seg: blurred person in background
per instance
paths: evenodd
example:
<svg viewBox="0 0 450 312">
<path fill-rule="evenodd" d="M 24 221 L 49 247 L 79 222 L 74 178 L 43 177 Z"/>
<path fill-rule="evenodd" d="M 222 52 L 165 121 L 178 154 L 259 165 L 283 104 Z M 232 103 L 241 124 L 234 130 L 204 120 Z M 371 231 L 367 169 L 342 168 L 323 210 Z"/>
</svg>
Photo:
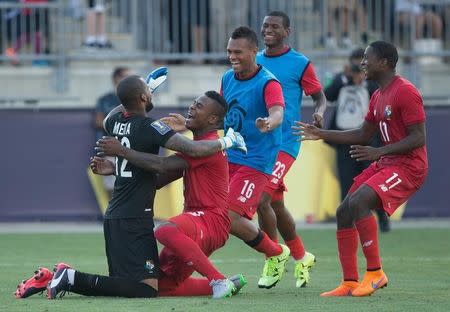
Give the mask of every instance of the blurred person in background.
<svg viewBox="0 0 450 312">
<path fill-rule="evenodd" d="M 210 0 L 167 0 L 168 9 L 169 35 L 171 48 L 171 52 L 176 53 L 193 53 L 195 57 L 191 60 L 195 63 L 201 63 L 205 62 L 204 56 L 195 55 L 210 52 L 210 36 L 211 14 L 211 7 Z M 171 63 L 181 63 L 185 60 L 177 59 L 179 60 L 172 60 Z"/>
<path fill-rule="evenodd" d="M 325 88 L 325 95 L 328 101 L 335 102 L 336 107 L 331 118 L 329 130 L 346 130 L 358 127 L 364 122 L 364 118 L 369 108 L 369 100 L 373 93 L 378 89 L 378 85 L 373 81 L 366 80 L 360 64 L 364 56 L 364 49 L 359 48 L 352 51 L 349 58 L 349 62 L 345 65 L 343 71 L 335 75 L 330 85 Z M 350 157 L 350 145 L 337 145 L 331 144 L 336 150 L 338 174 L 341 190 L 341 199 L 345 198 L 353 182 L 353 178 L 360 174 L 363 170 L 369 166 L 370 162 L 366 161 L 358 162 L 354 159 Z M 380 231 L 385 232 L 390 230 L 389 220 L 386 214 L 382 209 L 376 210 L 379 221 Z M 372 146 L 381 146 L 381 141 L 379 135 L 375 135 L 371 143 Z"/>
<path fill-rule="evenodd" d="M 107 135 L 103 127 L 103 121 L 110 111 L 116 107 L 121 104 L 120 100 L 116 94 L 116 89 L 120 81 L 125 77 L 130 75 L 130 69 L 126 67 L 121 66 L 115 68 L 112 74 L 113 89 L 100 97 L 97 101 L 95 109 L 94 122 L 94 127 L 96 131 L 96 141 L 103 136 Z M 110 198 L 111 198 L 113 187 L 114 189 L 115 175 L 107 175 L 102 177 L 104 186 Z M 111 161 L 114 158 L 110 158 Z"/>
<path fill-rule="evenodd" d="M 25 44 L 33 44 L 33 53 L 38 54 L 49 53 L 49 13 L 47 8 L 30 8 L 26 7 L 22 9 L 11 10 L 5 14 L 4 18 L 5 18 L 7 27 L 8 37 L 11 41 L 11 46 L 5 50 L 5 54 L 11 61 L 13 65 L 19 65 L 19 58 L 18 54 Z M 44 4 L 50 2 L 47 0 L 18 0 L 17 2 L 28 4 Z M 48 65 L 48 62 L 44 60 L 34 60 L 32 64 L 35 65 Z M 11 40 L 16 39 L 15 42 Z"/>
<path fill-rule="evenodd" d="M 113 47 L 111 43 L 107 38 L 105 22 L 105 7 L 104 0 L 88 0 L 88 5 L 86 15 L 86 29 L 87 33 L 83 45 L 87 47 L 102 48 L 109 48 L 109 49 Z"/>
<path fill-rule="evenodd" d="M 328 31 L 325 42 L 326 48 L 337 48 L 338 46 L 349 49 L 353 47 L 353 43 L 350 34 L 350 27 L 351 21 L 356 19 L 357 23 L 357 27 L 355 27 L 360 35 L 362 43 L 366 44 L 368 39 L 367 30 L 367 19 L 364 5 L 361 0 L 334 0 L 332 1 L 327 1 Z M 339 45 L 336 36 L 336 29 L 339 29 L 340 33 L 341 33 Z M 336 28 L 336 21 L 338 21 L 338 25 Z"/>
<path fill-rule="evenodd" d="M 402 40 L 404 48 L 411 48 L 413 43 L 409 41 L 410 37 L 407 33 L 407 31 L 411 31 L 411 29 L 415 29 L 415 39 L 429 38 L 433 38 L 441 40 L 443 25 L 441 17 L 433 11 L 431 7 L 422 5 L 416 1 L 412 0 L 396 0 L 395 5 L 395 11 L 396 19 L 403 32 L 403 36 Z M 412 28 L 411 23 L 415 23 Z"/>
</svg>

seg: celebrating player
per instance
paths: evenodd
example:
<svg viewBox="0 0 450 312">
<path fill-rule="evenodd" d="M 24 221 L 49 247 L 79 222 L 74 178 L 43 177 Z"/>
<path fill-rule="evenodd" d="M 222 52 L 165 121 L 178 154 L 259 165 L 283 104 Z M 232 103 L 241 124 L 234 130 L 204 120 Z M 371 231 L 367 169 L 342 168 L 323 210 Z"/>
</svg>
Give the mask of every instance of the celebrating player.
<svg viewBox="0 0 450 312">
<path fill-rule="evenodd" d="M 285 176 L 294 162 L 300 150 L 300 143 L 292 133 L 292 126 L 295 120 L 300 120 L 300 115 L 303 92 L 311 96 L 315 104 L 315 111 L 313 115 L 314 124 L 319 127 L 323 127 L 323 116 L 326 106 L 326 99 L 315 73 L 313 66 L 307 57 L 288 46 L 285 42 L 291 31 L 289 18 L 284 12 L 272 11 L 264 19 L 261 29 L 261 33 L 264 40 L 265 49 L 257 54 L 256 61 L 272 72 L 282 85 L 285 104 L 285 110 L 282 128 L 282 145 L 277 157 L 275 165 L 271 174 L 270 181 L 265 188 L 260 201 L 258 209 L 259 224 L 272 240 L 277 240 L 277 227 L 291 252 L 292 257 L 296 260 L 294 275 L 296 279 L 296 287 L 304 287 L 310 280 L 309 272 L 315 261 L 315 256 L 305 250 L 302 240 L 296 232 L 294 219 L 285 206 L 283 192 L 287 191 L 284 181 Z M 264 279 L 260 279 L 259 285 L 264 286 Z"/>
<path fill-rule="evenodd" d="M 335 289 L 321 294 L 321 296 L 367 296 L 387 285 L 388 279 L 382 268 L 378 243 L 377 222 L 371 211 L 381 207 L 389 216 L 415 192 L 419 189 L 424 182 L 428 171 L 428 165 L 426 148 L 425 115 L 422 99 L 417 89 L 407 80 L 396 74 L 396 64 L 398 60 L 397 49 L 392 44 L 382 41 L 371 42 L 366 49 L 361 65 L 367 79 L 372 79 L 381 87 L 372 95 L 365 121 L 360 128 L 345 131 L 323 130 L 312 125 L 300 122 L 293 128 L 302 140 L 313 140 L 322 139 L 339 144 L 352 144 L 350 155 L 358 161 L 375 161 L 356 178 L 349 192 L 337 210 L 337 240 L 339 257 L 343 274 L 343 282 Z M 367 270 L 361 283 L 358 282 L 357 258 L 358 236 L 366 259 Z M 378 148 L 366 146 L 377 130 L 381 133 L 383 146 Z"/>
<path fill-rule="evenodd" d="M 117 157 L 115 169 L 116 181 L 113 195 L 105 215 L 104 223 L 105 245 L 109 270 L 109 277 L 79 272 L 65 266 L 59 266 L 47 288 L 48 298 L 53 299 L 61 292 L 68 291 L 91 296 L 150 297 L 156 297 L 158 288 L 159 259 L 153 229 L 153 205 L 156 188 L 156 174 L 135 167 L 125 159 Z M 139 76 L 133 75 L 125 78 L 119 83 L 116 91 L 122 105 L 114 109 L 104 120 L 104 128 L 110 134 L 118 137 L 123 145 L 144 152 L 158 154 L 161 145 L 194 157 L 208 156 L 228 148 L 245 148 L 245 144 L 239 134 L 229 132 L 226 137 L 214 140 L 206 140 L 192 141 L 176 133 L 164 123 L 147 117 L 146 113 L 152 109 L 150 86 Z M 15 297 L 22 298 L 40 291 L 33 283 L 28 283 L 34 276 L 25 283 L 20 284 Z M 101 142 L 97 149 L 99 153 L 103 152 Z M 35 281 L 42 282 L 43 278 Z M 48 274 L 44 277 L 52 277 Z"/>
<path fill-rule="evenodd" d="M 270 288 L 276 285 L 283 275 L 286 262 L 289 257 L 289 248 L 274 242 L 251 221 L 257 209 L 258 202 L 265 187 L 269 181 L 281 143 L 282 130 L 280 126 L 283 120 L 284 108 L 284 103 L 281 85 L 271 73 L 260 65 L 256 64 L 255 59 L 257 51 L 257 37 L 255 32 L 247 27 L 240 27 L 234 30 L 228 42 L 227 52 L 232 68 L 222 76 L 221 92 L 229 105 L 229 110 L 226 116 L 224 125 L 225 129 L 233 129 L 242 133 L 246 140 L 248 150 L 247 154 L 231 151 L 228 154 L 230 173 L 229 215 L 231 219 L 231 233 L 241 239 L 248 245 L 258 251 L 264 253 L 267 258 L 258 287 Z"/>
<path fill-rule="evenodd" d="M 182 296 L 209 295 L 212 291 L 214 298 L 228 297 L 247 284 L 241 275 L 236 275 L 229 280 L 215 268 L 208 258 L 213 252 L 225 244 L 230 228 L 230 220 L 227 213 L 228 185 L 228 163 L 224 152 L 218 152 L 210 156 L 198 158 L 193 158 L 180 153 L 166 157 L 161 157 L 156 155 L 138 152 L 121 145 L 118 140 L 110 138 L 105 140 L 103 150 L 106 154 L 118 156 L 127 160 L 132 164 L 146 170 L 158 173 L 158 188 L 163 186 L 183 176 L 185 204 L 183 213 L 171 219 L 156 230 L 155 235 L 159 242 L 165 246 L 160 255 L 160 264 L 161 274 L 158 280 L 160 296 Z M 216 140 L 218 136 L 217 129 L 222 127 L 224 117 L 228 109 L 228 105 L 221 95 L 214 91 L 208 91 L 193 102 L 188 111 L 187 119 L 177 114 L 161 119 L 174 129 L 181 131 L 188 129 L 194 133 L 194 140 Z M 189 276 L 195 271 L 206 277 L 206 279 L 197 279 Z M 111 169 L 104 173 L 109 174 L 114 165 L 110 164 Z"/>
</svg>

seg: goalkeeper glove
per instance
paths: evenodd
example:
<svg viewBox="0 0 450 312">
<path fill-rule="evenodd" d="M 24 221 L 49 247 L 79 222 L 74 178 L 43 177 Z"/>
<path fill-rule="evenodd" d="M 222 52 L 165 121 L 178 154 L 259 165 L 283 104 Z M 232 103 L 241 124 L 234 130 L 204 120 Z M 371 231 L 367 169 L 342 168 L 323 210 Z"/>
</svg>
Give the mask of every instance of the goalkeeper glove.
<svg viewBox="0 0 450 312">
<path fill-rule="evenodd" d="M 158 87 L 164 82 L 166 81 L 167 77 L 168 71 L 167 67 L 159 67 L 151 72 L 147 77 L 145 80 L 147 84 L 149 87 L 151 93 L 153 94 Z"/>
<path fill-rule="evenodd" d="M 222 146 L 222 150 L 229 149 L 229 148 L 236 149 L 237 149 L 246 154 L 247 152 L 246 144 L 242 136 L 239 132 L 235 132 L 232 128 L 229 128 L 225 136 L 219 139 L 219 143 L 220 142 Z"/>
</svg>

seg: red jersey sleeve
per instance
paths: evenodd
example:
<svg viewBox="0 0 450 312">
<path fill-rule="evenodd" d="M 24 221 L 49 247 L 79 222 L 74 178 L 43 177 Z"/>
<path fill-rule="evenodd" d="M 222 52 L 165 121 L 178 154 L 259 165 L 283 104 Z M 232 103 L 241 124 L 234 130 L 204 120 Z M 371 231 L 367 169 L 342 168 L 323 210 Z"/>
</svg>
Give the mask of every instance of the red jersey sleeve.
<svg viewBox="0 0 450 312">
<path fill-rule="evenodd" d="M 304 91 L 305 94 L 309 96 L 309 95 L 314 94 L 322 90 L 322 87 L 319 80 L 318 80 L 314 67 L 312 63 L 309 63 L 306 68 L 301 78 L 300 83 L 301 86 Z"/>
<path fill-rule="evenodd" d="M 365 117 L 365 120 L 369 122 L 375 123 L 377 122 L 375 118 L 374 111 L 374 106 L 376 102 L 376 98 L 377 98 L 379 94 L 379 90 L 378 90 L 374 92 L 370 99 L 369 106 L 367 113 Z"/>
<path fill-rule="evenodd" d="M 198 158 L 194 158 L 187 155 L 185 155 L 181 153 L 176 153 L 176 155 L 184 159 L 188 164 L 189 168 L 195 168 L 199 166 L 203 165 L 207 163 L 213 159 L 215 154 L 214 154 L 210 156 L 202 157 Z"/>
<path fill-rule="evenodd" d="M 399 88 L 396 95 L 396 102 L 398 103 L 402 118 L 406 126 L 423 122 L 426 120 L 422 97 L 416 88 L 412 85 L 406 85 Z"/>
<path fill-rule="evenodd" d="M 274 106 L 281 106 L 284 108 L 285 106 L 282 89 L 281 85 L 278 81 L 274 80 L 270 80 L 266 85 L 264 89 L 264 99 L 266 104 L 266 108 L 269 109 Z"/>
</svg>

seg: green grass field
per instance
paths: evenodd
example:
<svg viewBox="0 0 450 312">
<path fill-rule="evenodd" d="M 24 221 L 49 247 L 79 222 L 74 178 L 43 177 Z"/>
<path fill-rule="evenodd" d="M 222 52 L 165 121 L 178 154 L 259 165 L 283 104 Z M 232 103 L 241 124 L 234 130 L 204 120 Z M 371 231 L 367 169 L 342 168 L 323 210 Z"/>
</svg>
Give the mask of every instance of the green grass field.
<svg viewBox="0 0 450 312">
<path fill-rule="evenodd" d="M 226 274 L 242 273 L 246 275 L 249 283 L 238 296 L 225 300 L 212 300 L 206 297 L 190 298 L 129 299 L 84 297 L 73 294 L 66 295 L 63 299 L 50 301 L 39 295 L 18 301 L 12 295 L 19 281 L 30 276 L 33 270 L 39 266 L 53 266 L 55 262 L 64 261 L 82 271 L 105 274 L 107 270 L 103 247 L 103 238 L 101 234 L 0 234 L 0 311 L 215 311 L 381 311 L 450 311 L 450 229 L 395 229 L 390 233 L 381 235 L 381 249 L 385 271 L 389 278 L 389 286 L 366 298 L 320 298 L 319 294 L 336 286 L 341 278 L 336 251 L 335 234 L 333 230 L 307 230 L 301 233 L 305 243 L 317 257 L 318 261 L 312 274 L 312 282 L 308 288 L 296 289 L 293 274 L 293 261 L 288 262 L 288 271 L 282 281 L 274 288 L 270 290 L 258 289 L 256 285 L 264 261 L 259 255 L 235 238 L 231 238 L 225 247 L 217 252 L 212 258 L 218 267 Z M 364 263 L 360 254 L 360 272 L 363 273 Z"/>
</svg>

